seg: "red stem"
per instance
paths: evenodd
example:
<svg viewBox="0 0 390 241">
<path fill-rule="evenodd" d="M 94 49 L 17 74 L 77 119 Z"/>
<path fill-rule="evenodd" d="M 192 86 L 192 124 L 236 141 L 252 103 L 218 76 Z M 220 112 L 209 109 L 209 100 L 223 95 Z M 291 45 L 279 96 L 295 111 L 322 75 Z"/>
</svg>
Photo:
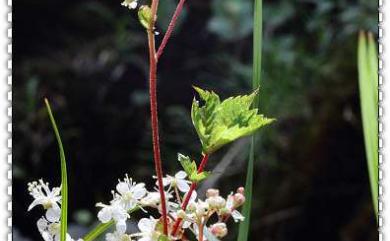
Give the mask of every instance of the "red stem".
<svg viewBox="0 0 390 241">
<path fill-rule="evenodd" d="M 166 202 L 165 194 L 163 186 L 163 174 L 161 157 L 160 153 L 159 134 L 158 119 L 157 96 L 156 86 L 157 74 L 157 64 L 155 43 L 155 39 L 153 30 L 155 25 L 155 17 L 154 17 L 147 32 L 148 37 L 149 57 L 149 90 L 150 100 L 151 122 L 152 134 L 153 152 L 155 167 L 155 171 L 157 176 L 159 192 L 160 193 L 162 218 L 163 222 L 163 230 L 165 235 L 168 235 L 168 228 Z M 153 0 L 151 8 L 152 16 L 156 16 L 157 9 L 158 5 L 158 0 Z"/>
<path fill-rule="evenodd" d="M 196 188 L 197 187 L 197 183 L 193 181 L 188 192 L 182 204 L 182 210 L 185 210 L 189 202 L 193 192 Z M 208 153 L 207 155 L 206 153 L 203 157 L 201 162 L 198 168 L 198 173 L 201 173 L 206 165 L 209 157 Z M 178 218 L 174 224 L 172 232 L 172 235 L 175 236 L 177 232 L 179 227 L 182 220 L 181 218 Z"/>
<path fill-rule="evenodd" d="M 169 24 L 167 30 L 159 47 L 157 51 L 156 58 L 159 59 L 162 54 L 164 49 L 166 46 L 176 24 L 178 16 L 181 14 L 185 0 L 180 0 L 177 6 Z"/>
</svg>

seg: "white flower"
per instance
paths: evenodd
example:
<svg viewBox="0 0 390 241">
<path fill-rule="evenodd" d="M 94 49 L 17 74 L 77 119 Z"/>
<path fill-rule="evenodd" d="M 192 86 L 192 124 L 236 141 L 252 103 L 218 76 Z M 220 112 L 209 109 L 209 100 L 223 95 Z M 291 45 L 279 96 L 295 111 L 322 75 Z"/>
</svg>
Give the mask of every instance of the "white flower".
<svg viewBox="0 0 390 241">
<path fill-rule="evenodd" d="M 148 192 L 148 193 L 140 202 L 142 205 L 156 208 L 161 209 L 161 205 L 160 204 L 161 202 L 160 193 L 157 191 L 153 192 Z M 177 203 L 169 201 L 173 196 L 171 193 L 167 192 L 165 192 L 166 206 L 168 211 L 171 210 L 175 210 L 180 207 L 179 206 Z"/>
<path fill-rule="evenodd" d="M 51 222 L 45 219 L 45 218 L 41 218 L 37 221 L 37 225 L 38 229 L 42 236 L 45 241 L 59 241 L 60 239 L 60 223 L 58 222 Z M 69 234 L 66 234 L 66 241 L 74 241 Z M 78 239 L 78 241 L 82 241 L 82 239 Z"/>
<path fill-rule="evenodd" d="M 117 202 L 113 201 L 110 205 L 106 205 L 101 203 L 95 204 L 97 205 L 95 206 L 102 207 L 98 214 L 98 218 L 102 223 L 106 223 L 112 220 L 114 220 L 116 224 L 116 230 L 121 234 L 125 233 L 126 229 L 126 221 L 130 216 L 124 208 Z"/>
<path fill-rule="evenodd" d="M 145 188 L 145 184 L 143 183 L 139 183 L 137 184 L 134 182 L 126 175 L 126 176 L 123 181 L 119 181 L 119 182 L 116 187 L 116 189 L 119 194 L 116 194 L 116 199 L 119 199 L 120 202 L 126 210 L 128 210 L 134 208 L 139 202 L 147 193 L 147 191 Z"/>
<path fill-rule="evenodd" d="M 112 233 L 107 233 L 106 236 L 106 241 L 129 241 L 133 240 L 130 235 L 126 234 L 122 234 L 116 231 Z"/>
<path fill-rule="evenodd" d="M 174 177 L 169 175 L 168 174 L 166 178 L 163 178 L 163 185 L 166 186 L 170 185 L 172 187 L 177 187 L 180 191 L 185 193 L 189 191 L 190 187 L 188 183 L 191 183 L 185 179 L 187 176 L 186 172 L 182 171 L 180 171 L 176 173 Z"/>
<path fill-rule="evenodd" d="M 138 223 L 138 227 L 141 232 L 138 235 L 142 237 L 137 241 L 156 241 L 160 237 L 161 233 L 157 232 L 156 229 L 157 220 L 152 217 L 148 218 L 142 218 Z"/>
<path fill-rule="evenodd" d="M 124 0 L 121 4 L 121 5 L 129 8 L 130 9 L 135 9 L 137 6 L 137 0 Z"/>
<path fill-rule="evenodd" d="M 30 194 L 34 199 L 28 208 L 28 212 L 33 208 L 38 205 L 42 205 L 45 210 L 46 208 L 46 216 L 47 220 L 51 222 L 55 222 L 59 220 L 60 216 L 60 206 L 59 206 L 61 199 L 60 193 L 61 189 L 59 187 L 55 187 L 50 190 L 48 183 L 44 183 L 42 179 L 37 182 L 35 181 L 31 183 L 28 183 L 28 190 Z"/>
</svg>

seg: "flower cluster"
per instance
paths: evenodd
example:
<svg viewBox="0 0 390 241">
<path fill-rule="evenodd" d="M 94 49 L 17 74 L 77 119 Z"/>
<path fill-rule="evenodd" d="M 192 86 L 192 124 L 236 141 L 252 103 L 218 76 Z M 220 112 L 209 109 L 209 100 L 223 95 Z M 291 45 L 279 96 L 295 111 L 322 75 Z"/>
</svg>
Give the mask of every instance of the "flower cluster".
<svg viewBox="0 0 390 241">
<path fill-rule="evenodd" d="M 29 193 L 34 199 L 28 208 L 28 211 L 37 206 L 40 205 L 46 210 L 45 216 L 42 216 L 37 222 L 37 226 L 38 230 L 42 236 L 45 241 L 56 241 L 60 240 L 60 230 L 61 198 L 60 194 L 61 188 L 59 187 L 54 187 L 50 190 L 49 184 L 41 179 L 27 184 Z M 74 241 L 68 233 L 65 240 L 69 241 Z M 78 239 L 78 241 L 82 241 L 82 239 Z"/>
</svg>

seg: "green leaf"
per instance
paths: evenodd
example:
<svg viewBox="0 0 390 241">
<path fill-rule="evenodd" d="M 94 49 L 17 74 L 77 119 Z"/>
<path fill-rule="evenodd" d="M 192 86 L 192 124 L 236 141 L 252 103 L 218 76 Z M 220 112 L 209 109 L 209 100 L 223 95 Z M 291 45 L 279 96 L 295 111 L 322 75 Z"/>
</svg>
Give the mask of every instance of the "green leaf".
<svg viewBox="0 0 390 241">
<path fill-rule="evenodd" d="M 92 241 L 99 237 L 101 235 L 106 231 L 113 225 L 116 223 L 112 220 L 106 223 L 101 223 L 98 225 L 86 235 L 84 236 L 83 240 L 86 241 Z M 140 210 L 140 208 L 141 207 L 137 206 L 133 208 L 127 211 L 130 214 L 138 210 Z"/>
<path fill-rule="evenodd" d="M 197 87 L 194 87 L 200 97 L 204 102 L 204 106 L 200 106 L 198 101 L 194 99 L 191 113 L 192 121 L 202 144 L 203 152 L 207 154 L 214 152 L 223 146 L 239 138 L 252 134 L 260 128 L 272 122 L 274 120 L 264 117 L 263 115 L 256 113 L 258 112 L 257 108 L 252 108 L 251 105 L 257 96 L 258 90 L 256 90 L 250 95 L 231 97 L 221 102 L 219 97 L 215 92 L 203 90 Z"/>
<path fill-rule="evenodd" d="M 242 213 L 245 218 L 240 224 L 239 228 L 239 232 L 237 241 L 247 241 L 249 236 L 250 224 L 250 218 L 252 202 L 253 184 L 253 177 L 255 156 L 256 138 L 255 134 L 251 139 L 250 151 L 249 156 L 249 160 L 247 168 L 247 172 L 245 188 L 245 193 L 246 201 L 242 209 Z M 253 33 L 253 62 L 252 85 L 252 89 L 258 89 L 260 85 L 261 81 L 262 55 L 262 0 L 254 0 L 254 24 Z M 259 108 L 259 100 L 257 96 L 253 103 L 254 108 Z"/>
<path fill-rule="evenodd" d="M 358 65 L 359 79 L 360 99 L 362 119 L 365 144 L 366 156 L 371 189 L 373 204 L 377 219 L 378 217 L 378 170 L 378 124 L 378 60 L 375 42 L 371 33 L 369 33 L 367 38 L 365 33 L 361 32 L 359 37 L 358 46 Z"/>
<path fill-rule="evenodd" d="M 198 173 L 197 169 L 198 169 L 195 161 L 193 161 L 190 157 L 183 155 L 179 153 L 178 155 L 178 159 L 184 170 L 187 174 L 189 178 L 190 181 L 198 183 L 199 182 L 207 178 L 210 174 L 210 172 L 203 171 L 203 172 Z"/>
<path fill-rule="evenodd" d="M 67 227 L 67 221 L 68 195 L 67 174 L 66 165 L 66 161 L 65 154 L 60 135 L 53 115 L 48 101 L 45 97 L 45 102 L 48 114 L 53 128 L 58 145 L 61 164 L 61 206 L 60 229 L 60 241 L 66 241 Z"/>
<path fill-rule="evenodd" d="M 195 161 L 191 160 L 191 158 L 187 156 L 185 156 L 179 153 L 178 155 L 178 159 L 184 170 L 187 174 L 188 176 L 192 175 L 192 174 L 197 172 L 197 165 L 196 165 Z"/>
<path fill-rule="evenodd" d="M 190 181 L 197 183 L 204 180 L 205 179 L 210 176 L 211 173 L 206 171 L 204 171 L 200 173 L 192 173 L 189 178 Z"/>
</svg>

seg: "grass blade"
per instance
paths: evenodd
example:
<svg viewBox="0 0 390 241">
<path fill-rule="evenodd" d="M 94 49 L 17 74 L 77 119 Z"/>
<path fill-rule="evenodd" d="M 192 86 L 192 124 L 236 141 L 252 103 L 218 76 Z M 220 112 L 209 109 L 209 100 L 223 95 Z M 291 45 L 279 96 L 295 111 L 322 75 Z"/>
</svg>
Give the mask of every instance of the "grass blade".
<svg viewBox="0 0 390 241">
<path fill-rule="evenodd" d="M 253 44 L 253 63 L 252 86 L 253 90 L 260 88 L 261 76 L 262 48 L 262 0 L 255 0 L 254 5 L 254 17 Z M 253 184 L 253 173 L 255 157 L 256 135 L 253 135 L 251 139 L 248 167 L 247 168 L 247 174 L 246 178 L 245 191 L 246 201 L 243 207 L 242 213 L 245 217 L 245 221 L 241 222 L 239 228 L 238 241 L 247 241 L 249 236 L 250 224 L 250 218 L 252 202 Z M 253 103 L 254 107 L 258 109 L 259 103 L 259 95 L 257 95 Z"/>
<path fill-rule="evenodd" d="M 45 102 L 48 114 L 53 128 L 58 145 L 61 164 L 61 208 L 60 231 L 60 241 L 66 241 L 67 227 L 67 219 L 68 197 L 68 190 L 67 179 L 66 160 L 64 151 L 62 143 L 58 129 L 48 101 L 45 97 Z"/>
<path fill-rule="evenodd" d="M 358 47 L 358 66 L 359 78 L 360 100 L 364 137 L 367 163 L 372 197 L 376 218 L 378 218 L 378 170 L 378 111 L 378 59 L 376 49 L 376 45 L 372 35 L 361 32 L 359 36 Z"/>
</svg>

